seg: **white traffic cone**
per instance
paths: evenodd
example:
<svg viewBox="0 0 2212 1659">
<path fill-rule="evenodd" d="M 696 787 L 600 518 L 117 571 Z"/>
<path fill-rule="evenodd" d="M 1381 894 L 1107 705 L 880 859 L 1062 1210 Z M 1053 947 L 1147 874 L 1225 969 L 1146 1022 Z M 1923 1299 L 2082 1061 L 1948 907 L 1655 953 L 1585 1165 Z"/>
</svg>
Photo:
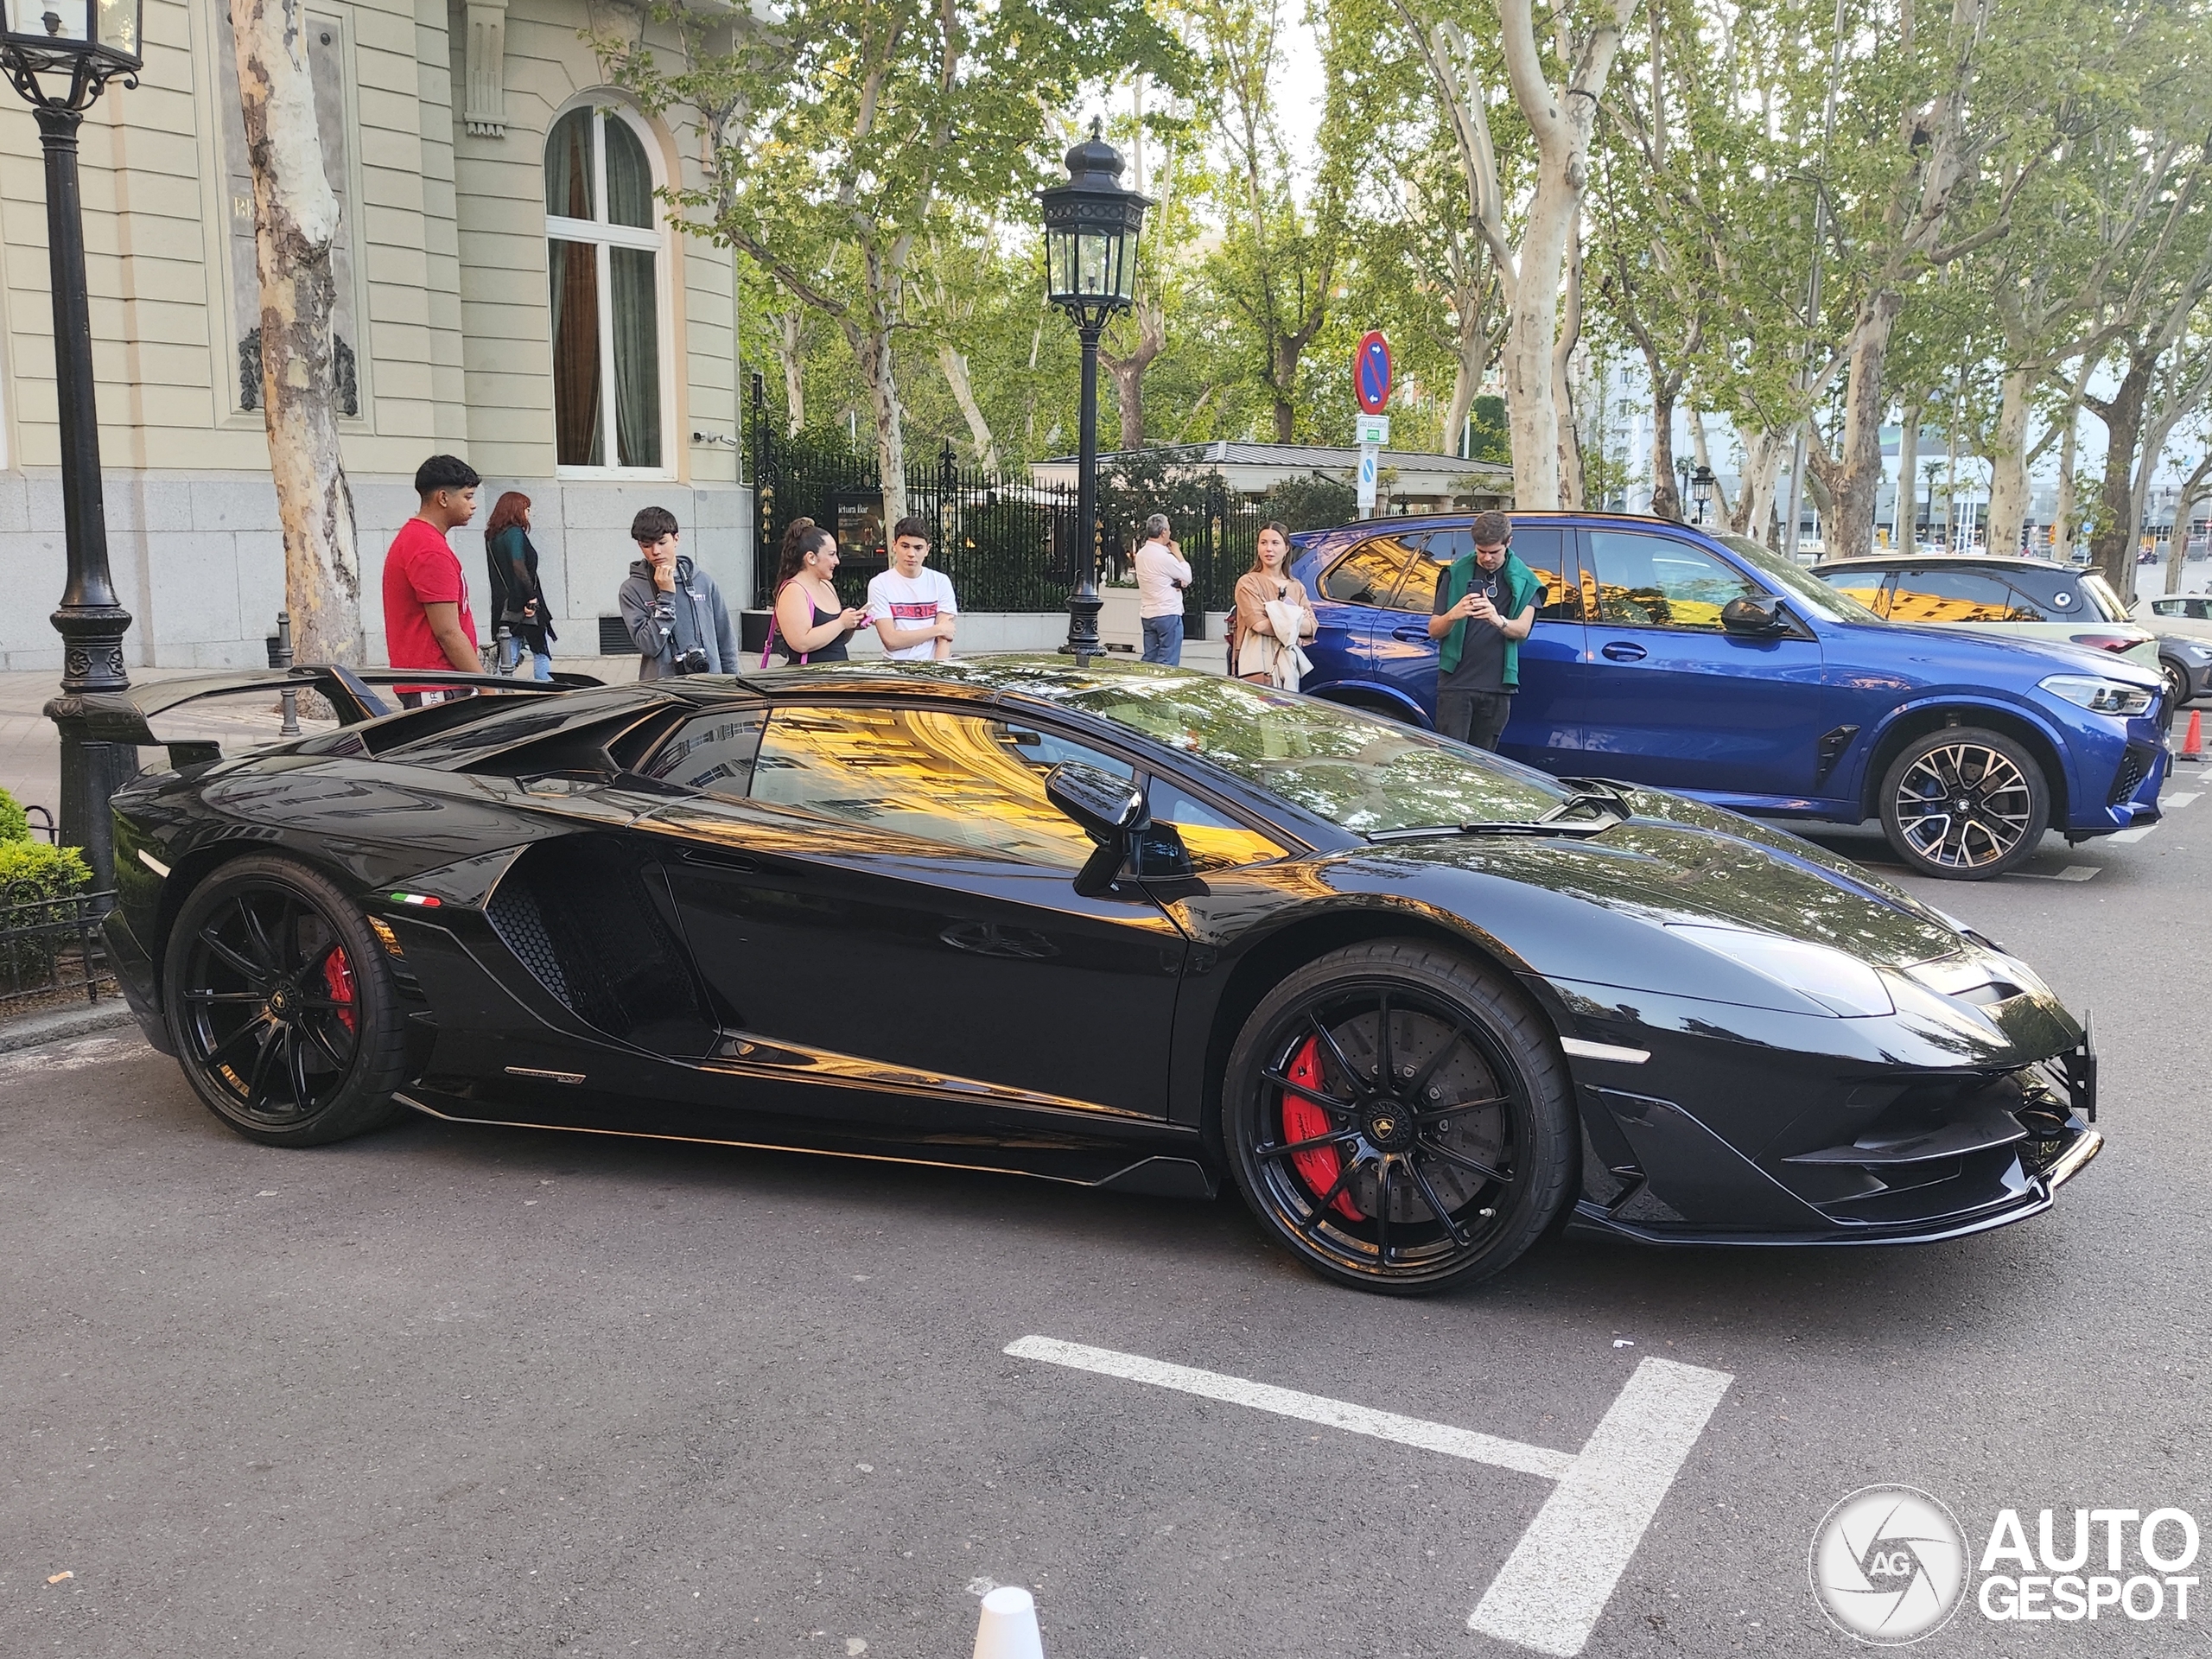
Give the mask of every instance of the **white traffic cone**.
<svg viewBox="0 0 2212 1659">
<path fill-rule="evenodd" d="M 993 1589 L 982 1597 L 981 1618 L 972 1659 L 1045 1659 L 1032 1592 L 1020 1586 L 1006 1586 Z"/>
</svg>

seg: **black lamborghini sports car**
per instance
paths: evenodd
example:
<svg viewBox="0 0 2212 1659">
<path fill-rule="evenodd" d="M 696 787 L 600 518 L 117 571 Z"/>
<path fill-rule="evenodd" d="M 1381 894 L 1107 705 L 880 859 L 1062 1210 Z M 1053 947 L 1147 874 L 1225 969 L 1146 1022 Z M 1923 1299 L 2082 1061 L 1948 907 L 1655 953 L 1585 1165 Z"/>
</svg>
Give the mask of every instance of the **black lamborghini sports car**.
<svg viewBox="0 0 2212 1659">
<path fill-rule="evenodd" d="M 1995 944 L 1847 862 L 1770 827 L 1659 791 L 1547 776 L 1383 719 L 1215 675 L 1144 666 L 1001 658 L 951 664 L 850 664 L 610 687 L 490 683 L 499 690 L 391 713 L 373 684 L 426 676 L 294 670 L 338 712 L 338 728 L 232 758 L 188 741 L 115 798 L 118 900 L 106 933 L 137 1015 L 214 1113 L 255 1140 L 303 1147 L 367 1131 L 404 1108 L 454 1120 L 785 1148 L 998 1171 L 1138 1193 L 1209 1195 L 1229 1179 L 1285 1247 L 1328 1276 L 1376 1291 L 1422 1292 L 1497 1273 L 1558 1224 L 1649 1242 L 1779 1245 L 1934 1241 L 2036 1215 L 2100 1147 L 2088 1034 L 2031 970 Z M 107 736 L 151 744 L 148 716 L 197 696 L 270 690 L 282 674 L 164 682 L 112 703 Z"/>
</svg>

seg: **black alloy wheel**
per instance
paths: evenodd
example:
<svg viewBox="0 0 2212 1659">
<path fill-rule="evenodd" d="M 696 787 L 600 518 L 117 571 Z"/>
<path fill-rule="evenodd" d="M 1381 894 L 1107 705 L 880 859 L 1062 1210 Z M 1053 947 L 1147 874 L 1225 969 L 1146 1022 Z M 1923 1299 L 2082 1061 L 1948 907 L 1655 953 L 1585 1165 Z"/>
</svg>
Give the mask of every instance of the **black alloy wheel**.
<svg viewBox="0 0 2212 1659">
<path fill-rule="evenodd" d="M 404 1057 L 403 1017 L 385 953 L 359 909 L 321 874 L 280 856 L 253 855 L 222 865 L 187 897 L 164 951 L 163 1008 L 185 1074 L 204 1103 L 231 1128 L 269 1145 L 308 1146 L 335 1141 L 375 1128 L 398 1110 L 390 1096 L 402 1081 Z"/>
<path fill-rule="evenodd" d="M 1229 1160 L 1247 1203 L 1294 1253 L 1329 1277 L 1371 1291 L 1420 1294 L 1486 1278 L 1505 1268 L 1534 1244 L 1569 1200 L 1575 1161 L 1569 1082 L 1548 1022 L 1499 975 L 1446 949 L 1403 939 L 1344 947 L 1297 970 L 1270 993 L 1247 1021 L 1230 1055 L 1224 1083 L 1223 1129 Z"/>
<path fill-rule="evenodd" d="M 1889 767 L 1880 790 L 1880 819 L 1891 848 L 1914 873 L 1946 879 L 1983 880 L 2006 873 L 2035 855 L 2050 817 L 2049 788 L 2042 767 L 2021 745 L 1995 731 L 1958 726 L 1932 732 L 1909 744 Z"/>
</svg>

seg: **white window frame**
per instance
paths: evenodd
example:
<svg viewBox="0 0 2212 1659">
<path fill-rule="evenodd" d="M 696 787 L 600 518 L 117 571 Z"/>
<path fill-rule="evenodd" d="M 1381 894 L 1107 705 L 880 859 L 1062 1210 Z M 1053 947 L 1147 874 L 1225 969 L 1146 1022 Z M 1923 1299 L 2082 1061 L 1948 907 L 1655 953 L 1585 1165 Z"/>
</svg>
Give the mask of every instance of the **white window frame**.
<svg viewBox="0 0 2212 1659">
<path fill-rule="evenodd" d="M 608 454 L 619 454 L 615 385 L 611 249 L 623 247 L 654 252 L 662 463 L 652 467 L 556 463 L 556 479 L 673 481 L 679 475 L 671 458 L 677 453 L 673 296 L 671 242 L 658 192 L 666 186 L 664 153 L 654 132 L 631 107 L 606 97 L 587 95 L 557 111 L 541 144 L 541 201 L 546 145 L 561 121 L 579 108 L 591 109 L 599 118 L 592 122 L 593 203 L 601 218 L 591 221 L 546 213 L 544 238 L 594 247 L 599 307 L 601 423 Z M 647 156 L 655 194 L 651 229 L 608 223 L 604 122 L 620 118 L 636 134 Z M 549 351 L 553 346 L 549 304 Z M 550 281 L 549 245 L 547 278 Z"/>
</svg>

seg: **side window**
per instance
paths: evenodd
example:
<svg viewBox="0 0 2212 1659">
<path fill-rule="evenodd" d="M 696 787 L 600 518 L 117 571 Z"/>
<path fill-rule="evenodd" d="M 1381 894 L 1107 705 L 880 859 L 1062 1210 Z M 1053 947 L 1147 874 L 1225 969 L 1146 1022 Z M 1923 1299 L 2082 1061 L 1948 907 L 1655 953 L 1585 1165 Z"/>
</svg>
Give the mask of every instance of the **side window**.
<svg viewBox="0 0 2212 1659">
<path fill-rule="evenodd" d="M 1408 561 L 1407 573 L 1397 592 L 1388 601 L 1389 609 L 1427 617 L 1433 610 L 1436 588 L 1450 563 L 1471 547 L 1465 531 L 1441 531 L 1407 538 L 1407 545 L 1417 554 Z"/>
<path fill-rule="evenodd" d="M 772 715 L 753 771 L 753 800 L 1007 861 L 1076 871 L 1090 858 L 1093 843 L 1045 797 L 1045 775 L 1061 760 L 1079 760 L 1127 777 L 1131 768 L 1109 754 L 1017 724 L 965 713 L 921 708 L 786 706 Z"/>
<path fill-rule="evenodd" d="M 1281 857 L 1284 849 L 1270 839 L 1246 827 L 1191 796 L 1165 779 L 1155 776 L 1148 783 L 1146 801 L 1154 823 L 1175 826 L 1194 872 L 1200 874 L 1240 868 Z"/>
<path fill-rule="evenodd" d="M 2016 622 L 2050 622 L 2065 620 L 2072 607 L 2073 596 L 2070 592 L 2061 591 L 2049 602 L 2041 602 L 2026 588 L 2017 582 L 2010 585 L 2012 602 L 2005 620 Z M 2066 600 L 2066 605 L 2061 607 L 2056 601 L 2059 597 Z"/>
<path fill-rule="evenodd" d="M 2009 618 L 2013 604 L 2013 594 L 2002 579 L 1989 573 L 1961 570 L 1904 570 L 1897 574 L 1888 616 L 1901 622 L 1956 624 L 2003 621 Z"/>
<path fill-rule="evenodd" d="M 679 728 L 639 769 L 644 776 L 715 796 L 741 800 L 747 797 L 766 716 L 765 710 L 753 709 L 720 711 L 696 717 Z"/>
<path fill-rule="evenodd" d="M 1686 542 L 1632 531 L 1599 530 L 1589 532 L 1590 557 L 1598 590 L 1601 620 L 1611 624 L 1719 632 L 1721 609 L 1734 598 L 1761 595 L 1764 590 L 1714 556 Z"/>
<path fill-rule="evenodd" d="M 1553 524 L 1516 529 L 1510 549 L 1545 586 L 1536 620 L 1579 622 L 1584 620 L 1580 588 L 1574 577 L 1568 532 Z"/>
<path fill-rule="evenodd" d="M 1323 596 L 1339 602 L 1378 607 L 1387 604 L 1406 569 L 1419 556 L 1419 550 L 1399 537 L 1383 537 L 1359 544 L 1329 569 L 1319 583 Z"/>
<path fill-rule="evenodd" d="M 1888 573 L 1882 571 L 1836 570 L 1824 575 L 1821 579 L 1839 592 L 1858 602 L 1879 616 L 1887 615 Z"/>
</svg>

